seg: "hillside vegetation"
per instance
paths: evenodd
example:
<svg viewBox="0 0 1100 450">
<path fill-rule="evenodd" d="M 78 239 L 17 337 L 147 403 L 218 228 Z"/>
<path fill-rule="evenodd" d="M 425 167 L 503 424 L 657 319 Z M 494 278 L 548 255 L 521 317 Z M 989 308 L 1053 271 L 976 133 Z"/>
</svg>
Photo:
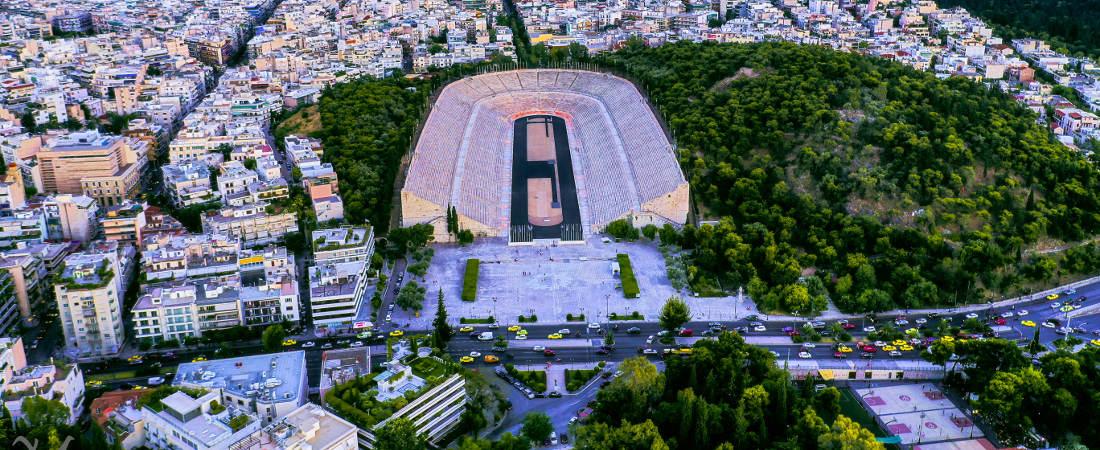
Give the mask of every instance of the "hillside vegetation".
<svg viewBox="0 0 1100 450">
<path fill-rule="evenodd" d="M 694 252 L 689 274 L 696 291 L 745 285 L 765 309 L 805 312 L 823 307 L 809 291 L 824 283 L 838 307 L 855 312 L 981 301 L 1027 290 L 1070 273 L 1096 271 L 1100 262 L 1095 246 L 1079 246 L 1064 254 L 1031 257 L 1029 250 L 1039 242 L 1075 242 L 1093 237 L 1100 226 L 1100 171 L 1091 163 L 1052 140 L 1032 114 L 1001 93 L 962 79 L 937 80 L 932 76 L 889 61 L 816 47 L 781 43 L 734 45 L 678 43 L 650 49 L 636 43 L 600 58 L 602 63 L 623 72 L 645 88 L 668 122 L 679 146 L 681 161 L 705 219 L 721 219 L 719 226 L 685 227 L 677 243 Z"/>
</svg>

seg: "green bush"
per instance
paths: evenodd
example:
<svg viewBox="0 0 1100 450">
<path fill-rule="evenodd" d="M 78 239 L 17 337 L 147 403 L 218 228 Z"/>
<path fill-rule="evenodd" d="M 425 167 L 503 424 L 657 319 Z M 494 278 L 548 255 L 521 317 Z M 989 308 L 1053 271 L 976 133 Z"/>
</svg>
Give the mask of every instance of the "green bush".
<svg viewBox="0 0 1100 450">
<path fill-rule="evenodd" d="M 471 258 L 467 260 L 463 283 L 462 300 L 470 302 L 475 301 L 477 292 L 478 277 L 479 269 L 479 260 Z"/>
<path fill-rule="evenodd" d="M 533 315 L 528 316 L 524 316 L 522 315 L 518 316 L 518 322 L 521 323 L 533 323 L 538 321 L 537 315 L 531 314 Z"/>
<path fill-rule="evenodd" d="M 515 368 L 513 364 L 506 364 L 505 367 L 506 371 L 513 377 L 526 385 L 536 392 L 545 392 L 547 389 L 546 372 L 542 370 L 530 371 L 522 371 Z"/>
<path fill-rule="evenodd" d="M 460 324 L 491 324 L 495 322 L 495 319 L 492 315 L 487 318 L 472 318 L 460 317 Z"/>
<path fill-rule="evenodd" d="M 571 392 L 576 391 L 583 387 L 586 383 L 599 374 L 600 369 L 596 368 L 597 369 L 585 369 L 581 370 L 569 369 L 565 369 L 566 386 L 566 390 Z"/>
<path fill-rule="evenodd" d="M 608 234 L 618 239 L 633 241 L 639 239 L 639 232 L 630 222 L 625 219 L 619 219 L 609 223 L 605 229 Z"/>
<path fill-rule="evenodd" d="M 571 313 L 568 313 L 566 317 L 567 322 L 585 322 L 586 320 L 585 314 L 575 315 Z"/>
<path fill-rule="evenodd" d="M 610 320 L 615 321 L 638 320 L 644 320 L 644 316 L 637 311 L 633 311 L 628 315 L 623 315 L 613 312 L 610 315 Z"/>
<path fill-rule="evenodd" d="M 638 298 L 640 291 L 628 254 L 618 254 L 617 258 L 620 268 L 620 277 L 623 289 L 624 298 Z"/>
</svg>

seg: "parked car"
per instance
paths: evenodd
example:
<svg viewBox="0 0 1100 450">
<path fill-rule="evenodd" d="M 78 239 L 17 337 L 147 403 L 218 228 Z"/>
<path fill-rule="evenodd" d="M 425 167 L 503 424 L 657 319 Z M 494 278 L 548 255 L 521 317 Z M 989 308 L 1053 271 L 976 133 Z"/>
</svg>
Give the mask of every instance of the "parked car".
<svg viewBox="0 0 1100 450">
<path fill-rule="evenodd" d="M 162 384 L 165 382 L 165 378 L 160 376 L 153 376 L 155 377 L 151 377 L 147 380 L 147 384 L 151 386 L 157 386 Z"/>
</svg>

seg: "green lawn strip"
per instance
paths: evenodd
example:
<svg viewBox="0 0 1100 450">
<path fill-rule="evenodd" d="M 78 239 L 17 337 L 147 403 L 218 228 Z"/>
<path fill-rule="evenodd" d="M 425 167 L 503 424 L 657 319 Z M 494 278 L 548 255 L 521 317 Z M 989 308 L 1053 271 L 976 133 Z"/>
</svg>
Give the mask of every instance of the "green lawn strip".
<svg viewBox="0 0 1100 450">
<path fill-rule="evenodd" d="M 87 379 L 90 380 L 109 381 L 114 380 L 134 378 L 137 376 L 135 371 L 132 370 L 128 371 L 116 372 L 108 373 L 87 375 Z"/>
<path fill-rule="evenodd" d="M 644 320 L 644 316 L 635 311 L 628 315 L 615 313 L 610 313 L 610 320 L 615 321 L 638 320 Z"/>
<path fill-rule="evenodd" d="M 487 318 L 468 318 L 464 317 L 460 318 L 460 324 L 490 324 L 494 323 L 495 319 L 491 316 Z"/>
<path fill-rule="evenodd" d="M 617 254 L 620 271 L 620 278 L 622 285 L 624 297 L 629 298 L 638 298 L 640 291 L 628 254 Z"/>
<path fill-rule="evenodd" d="M 842 414 L 857 422 L 875 434 L 876 437 L 884 437 L 889 435 L 878 424 L 870 414 L 855 397 L 849 389 L 841 389 L 840 409 Z"/>
<path fill-rule="evenodd" d="M 566 388 L 570 393 L 578 390 L 585 386 L 590 380 L 599 374 L 600 369 L 595 368 L 591 369 L 567 369 L 564 371 L 566 382 Z"/>
<path fill-rule="evenodd" d="M 471 258 L 467 260 L 463 282 L 463 288 L 461 296 L 462 300 L 471 302 L 476 300 L 477 289 L 479 269 L 479 260 Z"/>
<path fill-rule="evenodd" d="M 545 370 L 527 371 L 519 370 L 514 367 L 514 365 L 508 364 L 505 367 L 509 374 L 519 381 L 526 385 L 536 392 L 545 392 L 547 388 L 547 378 Z"/>
</svg>

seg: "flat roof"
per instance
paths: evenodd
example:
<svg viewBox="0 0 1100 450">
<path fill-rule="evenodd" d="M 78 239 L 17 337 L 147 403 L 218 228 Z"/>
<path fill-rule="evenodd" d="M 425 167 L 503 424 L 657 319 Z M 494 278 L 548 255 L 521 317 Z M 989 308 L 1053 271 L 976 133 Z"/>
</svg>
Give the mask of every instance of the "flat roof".
<svg viewBox="0 0 1100 450">
<path fill-rule="evenodd" d="M 302 381 L 305 377 L 305 351 L 300 350 L 276 353 L 180 364 L 173 385 L 188 385 L 214 389 L 222 389 L 240 397 L 254 396 L 260 402 L 283 402 L 296 401 L 305 393 L 301 392 Z"/>
</svg>

